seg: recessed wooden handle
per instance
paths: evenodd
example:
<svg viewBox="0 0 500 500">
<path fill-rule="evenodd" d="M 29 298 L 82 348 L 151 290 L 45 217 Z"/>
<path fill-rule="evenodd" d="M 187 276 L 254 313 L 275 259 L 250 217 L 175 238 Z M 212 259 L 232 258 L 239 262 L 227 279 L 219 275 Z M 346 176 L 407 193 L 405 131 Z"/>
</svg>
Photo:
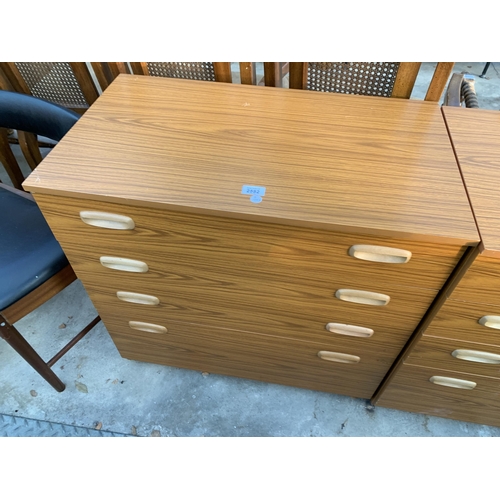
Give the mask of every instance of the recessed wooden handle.
<svg viewBox="0 0 500 500">
<path fill-rule="evenodd" d="M 101 264 L 105 267 L 112 269 L 130 272 L 143 273 L 148 272 L 148 265 L 144 262 L 136 260 L 130 259 L 111 256 L 101 256 L 100 259 Z"/>
<path fill-rule="evenodd" d="M 477 383 L 471 381 L 453 378 L 440 376 L 434 376 L 429 379 L 434 384 L 453 388 L 471 390 L 476 387 Z"/>
<path fill-rule="evenodd" d="M 154 324 L 136 321 L 129 321 L 129 325 L 132 329 L 153 333 L 167 333 L 167 328 L 161 325 Z"/>
<path fill-rule="evenodd" d="M 362 304 L 378 306 L 384 306 L 388 304 L 390 300 L 390 296 L 383 294 L 368 291 L 360 290 L 342 289 L 336 290 L 335 296 L 340 300 Z"/>
<path fill-rule="evenodd" d="M 80 217 L 83 222 L 89 225 L 104 228 L 120 230 L 131 230 L 135 228 L 135 224 L 132 218 L 122 215 L 111 213 L 95 211 L 80 211 Z"/>
<path fill-rule="evenodd" d="M 480 363 L 493 364 L 500 364 L 500 355 L 488 352 L 464 349 L 458 349 L 452 352 L 452 356 L 458 359 Z"/>
<path fill-rule="evenodd" d="M 115 293 L 119 299 L 123 301 L 132 303 L 148 305 L 157 305 L 161 302 L 157 297 L 150 295 L 136 293 L 134 292 L 119 291 Z"/>
<path fill-rule="evenodd" d="M 484 316 L 478 320 L 479 323 L 484 326 L 489 328 L 496 329 L 500 329 L 500 316 L 489 315 L 485 316 Z"/>
<path fill-rule="evenodd" d="M 360 357 L 353 355 L 342 353 L 333 352 L 327 351 L 318 351 L 318 357 L 324 360 L 348 364 L 355 364 L 360 361 Z"/>
<path fill-rule="evenodd" d="M 327 330 L 333 333 L 350 336 L 366 338 L 370 337 L 374 334 L 374 330 L 368 328 L 352 325 L 343 324 L 335 323 L 329 323 L 325 326 Z"/>
<path fill-rule="evenodd" d="M 406 263 L 411 259 L 412 253 L 406 250 L 397 248 L 371 245 L 353 245 L 349 250 L 349 255 L 358 259 L 369 261 L 396 264 L 402 264 Z"/>
</svg>

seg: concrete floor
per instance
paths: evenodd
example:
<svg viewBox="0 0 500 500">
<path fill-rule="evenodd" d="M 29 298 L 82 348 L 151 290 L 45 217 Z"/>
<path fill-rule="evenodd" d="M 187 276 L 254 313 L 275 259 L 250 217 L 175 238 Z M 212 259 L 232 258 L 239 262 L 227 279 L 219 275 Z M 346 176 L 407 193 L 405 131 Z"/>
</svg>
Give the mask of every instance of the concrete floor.
<svg viewBox="0 0 500 500">
<path fill-rule="evenodd" d="M 0 414 L 17 416 L 138 436 L 427 436 L 474 436 L 481 437 L 500 436 L 500 428 L 479 425 L 370 406 L 368 401 L 331 394 L 127 360 L 120 356 L 104 326 L 102 322 L 55 365 L 55 371 L 67 385 L 64 393 L 57 393 L 10 348 L 0 341 Z M 86 324 L 96 313 L 81 283 L 77 281 L 37 310 L 16 324 L 36 350 L 46 359 Z M 485 80 L 477 78 L 476 88 L 481 108 L 500 109 L 500 63 L 493 63 Z M 412 97 L 421 98 L 425 81 L 433 72 L 432 62 L 424 65 Z M 485 63 L 456 63 L 455 71 L 468 71 L 479 75 Z M 5 173 L 0 171 L 0 180 L 8 182 Z"/>
</svg>

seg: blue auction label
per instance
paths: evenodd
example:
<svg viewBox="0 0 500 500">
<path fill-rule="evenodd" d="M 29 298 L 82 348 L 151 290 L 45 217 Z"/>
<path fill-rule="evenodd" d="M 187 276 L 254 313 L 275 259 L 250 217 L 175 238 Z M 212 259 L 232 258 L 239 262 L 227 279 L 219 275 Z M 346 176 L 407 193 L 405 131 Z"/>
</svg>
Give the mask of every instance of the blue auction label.
<svg viewBox="0 0 500 500">
<path fill-rule="evenodd" d="M 242 188 L 241 194 L 248 195 L 250 195 L 250 201 L 253 203 L 258 203 L 262 202 L 262 196 L 264 196 L 266 191 L 266 187 L 258 186 L 244 185 Z"/>
<path fill-rule="evenodd" d="M 266 191 L 265 187 L 258 186 L 244 185 L 242 188 L 241 194 L 249 195 L 253 195 L 264 196 Z"/>
</svg>

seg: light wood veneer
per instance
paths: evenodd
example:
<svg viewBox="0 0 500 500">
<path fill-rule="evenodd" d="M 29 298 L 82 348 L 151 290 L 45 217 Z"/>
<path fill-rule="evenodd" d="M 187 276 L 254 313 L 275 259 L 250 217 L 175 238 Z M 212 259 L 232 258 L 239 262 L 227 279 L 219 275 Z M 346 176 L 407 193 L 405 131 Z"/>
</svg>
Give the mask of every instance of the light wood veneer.
<svg viewBox="0 0 500 500">
<path fill-rule="evenodd" d="M 465 274 L 423 335 L 405 355 L 407 359 L 391 372 L 391 379 L 378 401 L 380 405 L 490 425 L 500 426 L 500 369 L 497 363 L 500 352 L 500 330 L 481 325 L 480 320 L 486 316 L 500 316 L 500 210 L 498 206 L 500 178 L 500 117 L 498 112 L 475 109 L 443 107 L 443 112 L 481 238 L 480 253 Z M 429 382 L 429 377 L 435 375 L 467 379 L 477 384 L 473 390 L 467 390 L 437 386 Z M 490 318 L 489 323 L 500 327 L 500 318 Z M 477 359 L 490 359 L 494 364 L 478 363 Z M 459 360 L 451 354 L 461 349 Z"/>
<path fill-rule="evenodd" d="M 480 423 L 487 425 L 500 426 L 500 382 L 499 378 L 493 378 L 466 374 L 434 368 L 404 364 L 392 382 L 389 389 L 384 393 L 382 406 L 458 420 Z M 449 387 L 433 384 L 429 379 L 436 376 L 446 377 L 475 382 L 476 386 L 471 390 Z"/>
<path fill-rule="evenodd" d="M 79 278 L 83 282 L 121 354 L 129 358 L 369 398 L 467 249 L 478 244 L 479 238 L 438 105 L 431 103 L 245 86 L 120 75 L 23 184 L 31 190 Z M 398 248 L 411 259 L 405 264 L 361 260 L 349 254 L 354 245 Z M 386 306 L 350 303 L 335 297 L 339 289 L 356 290 L 341 296 L 359 298 L 367 291 L 390 297 Z M 328 332 L 327 322 L 372 328 L 375 334 L 365 339 Z M 243 186 L 260 186 L 262 197 L 253 203 Z"/>
</svg>

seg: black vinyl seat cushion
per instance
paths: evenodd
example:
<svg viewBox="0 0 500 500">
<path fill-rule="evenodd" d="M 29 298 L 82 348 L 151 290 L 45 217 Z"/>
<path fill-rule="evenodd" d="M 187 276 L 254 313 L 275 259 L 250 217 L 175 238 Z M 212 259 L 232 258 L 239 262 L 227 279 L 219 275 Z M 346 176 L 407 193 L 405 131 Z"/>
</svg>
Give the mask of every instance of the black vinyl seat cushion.
<svg viewBox="0 0 500 500">
<path fill-rule="evenodd" d="M 0 311 L 6 308 L 39 286 L 66 266 L 68 262 L 59 244 L 53 235 L 43 216 L 35 202 L 0 188 Z"/>
</svg>

